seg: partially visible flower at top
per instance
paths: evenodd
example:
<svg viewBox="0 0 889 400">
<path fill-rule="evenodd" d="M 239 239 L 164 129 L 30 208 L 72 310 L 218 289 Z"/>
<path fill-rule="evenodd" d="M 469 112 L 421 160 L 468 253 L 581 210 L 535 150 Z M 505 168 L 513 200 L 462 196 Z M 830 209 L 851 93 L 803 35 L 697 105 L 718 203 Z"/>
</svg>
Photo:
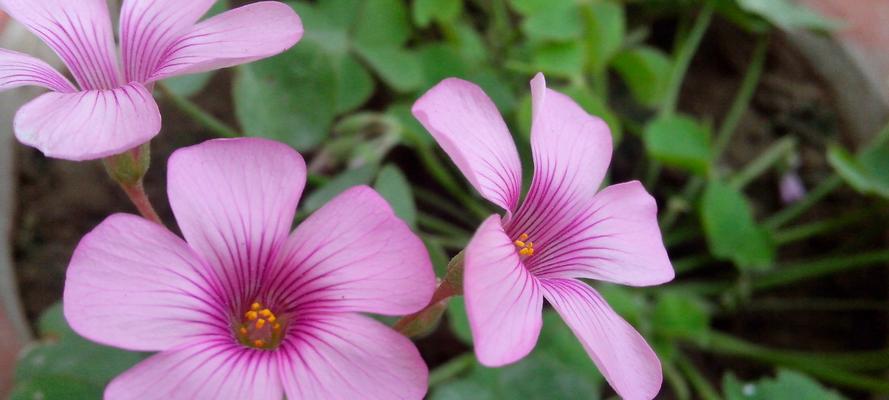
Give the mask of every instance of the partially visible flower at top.
<svg viewBox="0 0 889 400">
<path fill-rule="evenodd" d="M 360 312 L 399 316 L 420 310 L 429 302 L 436 283 L 428 255 L 422 243 L 378 194 L 368 187 L 353 188 L 336 197 L 289 233 L 307 176 L 303 157 L 285 145 L 261 139 L 219 139 L 180 150 L 171 156 L 168 167 L 168 195 L 185 242 L 158 224 L 130 215 L 120 214 L 109 217 L 80 241 L 68 268 L 63 301 L 65 317 L 76 332 L 96 342 L 137 351 L 161 351 L 114 379 L 106 389 L 105 399 L 185 399 L 280 400 L 285 393 L 289 399 L 421 399 L 427 390 L 428 368 L 409 339 Z"/>
<path fill-rule="evenodd" d="M 290 6 L 279 2 L 258 2 L 232 10 L 198 23 L 216 0 L 124 0 L 120 18 L 120 43 L 122 69 L 119 62 L 106 0 L 0 0 L 0 8 L 34 33 L 58 54 L 76 81 L 77 87 L 45 62 L 22 53 L 0 49 L 0 91 L 30 84 L 52 90 L 22 107 L 15 116 L 14 127 L 17 138 L 24 144 L 37 148 L 49 157 L 79 161 L 96 159 L 118 154 L 151 140 L 161 129 L 161 116 L 151 93 L 152 83 L 170 77 L 213 70 L 250 62 L 283 52 L 299 41 L 303 32 L 300 19 Z"/>
<path fill-rule="evenodd" d="M 615 313 L 595 290 L 578 279 L 595 279 L 637 286 L 657 285 L 672 280 L 674 275 L 657 223 L 655 201 L 637 181 L 615 185 L 598 192 L 612 157 L 612 140 L 606 123 L 589 115 L 567 96 L 547 88 L 542 74 L 532 79 L 533 115 L 531 139 L 535 170 L 529 192 L 519 207 L 522 173 L 517 150 L 506 126 L 495 105 L 477 85 L 457 79 L 447 79 L 426 93 L 413 107 L 413 112 L 482 196 L 506 210 L 505 218 L 494 214 L 481 224 L 465 251 L 464 292 L 477 358 L 487 366 L 503 366 L 525 357 L 535 347 L 541 327 L 543 298 L 547 299 L 573 331 L 613 388 L 625 399 L 650 399 L 656 396 L 663 381 L 659 359 L 638 332 Z"/>
</svg>

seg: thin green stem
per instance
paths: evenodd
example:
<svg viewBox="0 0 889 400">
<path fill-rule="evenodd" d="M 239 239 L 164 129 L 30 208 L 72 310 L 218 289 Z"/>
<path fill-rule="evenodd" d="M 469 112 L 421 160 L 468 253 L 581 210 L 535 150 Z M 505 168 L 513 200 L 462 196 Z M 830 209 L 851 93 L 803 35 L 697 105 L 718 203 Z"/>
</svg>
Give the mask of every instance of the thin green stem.
<svg viewBox="0 0 889 400">
<path fill-rule="evenodd" d="M 796 148 L 796 139 L 792 137 L 784 137 L 771 145 L 759 156 L 748 164 L 731 179 L 730 184 L 735 188 L 739 190 L 743 189 L 748 184 L 767 171 L 773 166 L 784 159 L 788 154 Z"/>
<path fill-rule="evenodd" d="M 711 385 L 707 379 L 688 357 L 681 353 L 676 357 L 676 361 L 679 368 L 688 378 L 688 379 L 697 392 L 699 398 L 703 400 L 721 400 L 721 397 L 716 389 Z"/>
<path fill-rule="evenodd" d="M 770 348 L 753 343 L 723 333 L 712 331 L 706 341 L 692 340 L 688 341 L 705 351 L 718 354 L 738 357 L 772 365 L 784 366 L 800 370 L 828 382 L 851 388 L 879 393 L 889 393 L 889 381 L 847 371 L 839 366 L 831 363 L 832 356 L 823 354 L 804 354 L 796 352 Z"/>
<path fill-rule="evenodd" d="M 416 187 L 412 190 L 418 200 L 430 206 L 452 218 L 461 222 L 467 225 L 474 226 L 478 224 L 479 220 L 473 216 L 464 212 L 458 208 L 458 204 L 451 200 L 443 197 L 437 193 L 421 187 Z"/>
<path fill-rule="evenodd" d="M 468 238 L 471 234 L 471 233 L 458 226 L 451 224 L 451 223 L 436 217 L 421 212 L 417 214 L 417 220 L 420 225 L 451 237 L 458 238 Z"/>
<path fill-rule="evenodd" d="M 840 216 L 777 231 L 773 235 L 774 242 L 779 245 L 784 245 L 808 239 L 812 237 L 835 231 L 860 222 L 875 214 L 867 210 L 856 210 Z"/>
<path fill-rule="evenodd" d="M 775 230 L 783 226 L 797 218 L 803 214 L 831 193 L 840 188 L 844 184 L 842 179 L 838 174 L 833 174 L 824 180 L 807 194 L 804 198 L 799 201 L 766 219 L 763 224 L 768 229 Z"/>
<path fill-rule="evenodd" d="M 680 372 L 676 365 L 671 362 L 664 362 L 662 365 L 664 378 L 670 386 L 675 396 L 678 400 L 691 400 L 691 393 L 687 382 Z"/>
<path fill-rule="evenodd" d="M 451 380 L 467 371 L 476 365 L 475 356 L 473 353 L 469 352 L 460 355 L 450 360 L 430 371 L 429 378 L 429 386 L 433 387 Z"/>
<path fill-rule="evenodd" d="M 889 250 L 881 250 L 873 252 L 860 254 L 837 256 L 823 259 L 792 264 L 772 271 L 757 277 L 752 284 L 753 290 L 763 290 L 829 275 L 837 272 L 850 270 L 889 262 Z"/>
<path fill-rule="evenodd" d="M 458 200 L 474 214 L 477 218 L 486 218 L 492 213 L 481 205 L 471 196 L 466 193 L 448 171 L 431 149 L 429 146 L 417 146 L 416 149 L 424 166 L 436 181 L 448 192 Z"/>
<path fill-rule="evenodd" d="M 674 61 L 669 83 L 664 101 L 660 110 L 660 115 L 668 115 L 673 114 L 676 110 L 681 89 L 683 83 L 692 59 L 700 45 L 701 41 L 709 26 L 713 15 L 713 8 L 708 3 L 701 11 L 697 17 L 690 32 L 682 44 L 678 49 Z"/>
<path fill-rule="evenodd" d="M 219 137 L 233 138 L 243 136 L 242 134 L 207 112 L 187 98 L 177 95 L 162 83 L 157 83 L 156 86 L 163 96 L 181 111 Z"/>
<path fill-rule="evenodd" d="M 749 107 L 751 101 L 760 81 L 764 68 L 769 42 L 768 36 L 761 36 L 758 40 L 752 56 L 752 60 L 746 71 L 739 89 L 729 111 L 726 116 L 717 134 L 713 149 L 713 160 L 719 160 L 737 129 L 742 117 Z"/>
</svg>

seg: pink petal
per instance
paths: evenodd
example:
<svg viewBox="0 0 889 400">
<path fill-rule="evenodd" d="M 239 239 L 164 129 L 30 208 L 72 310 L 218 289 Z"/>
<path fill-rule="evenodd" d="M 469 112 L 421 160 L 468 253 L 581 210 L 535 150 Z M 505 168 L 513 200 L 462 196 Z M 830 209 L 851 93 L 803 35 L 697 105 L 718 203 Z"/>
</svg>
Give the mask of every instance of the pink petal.
<svg viewBox="0 0 889 400">
<path fill-rule="evenodd" d="M 390 315 L 403 315 L 418 311 L 428 304 L 435 287 L 435 279 L 430 259 L 424 245 L 405 223 L 396 217 L 388 204 L 373 189 L 363 186 L 348 190 L 332 200 L 302 223 L 291 236 L 280 253 L 275 274 L 270 279 L 270 298 L 281 297 L 287 306 L 299 313 L 315 309 L 368 312 Z"/>
<path fill-rule="evenodd" d="M 281 143 L 257 138 L 212 140 L 176 151 L 170 158 L 168 164 L 168 197 L 180 228 L 188 243 L 224 277 L 227 298 L 234 304 L 254 302 L 254 298 L 242 298 L 248 295 L 247 290 L 261 283 L 275 252 L 286 239 L 294 218 L 295 210 L 305 184 L 306 170 L 304 160 L 295 150 Z"/>
<path fill-rule="evenodd" d="M 194 337 L 214 332 L 225 332 L 229 330 L 212 283 L 213 277 L 207 276 L 208 270 L 185 242 L 159 225 L 132 215 L 117 214 L 108 218 L 81 240 L 68 267 L 63 303 L 65 316 L 72 328 L 81 335 L 100 343 L 132 350 L 149 351 L 166 350 Z"/>
<path fill-rule="evenodd" d="M 83 89 L 113 89 L 121 83 L 111 25 L 106 0 L 0 0 L 0 7 L 16 20 L 24 25 L 39 37 L 56 52 L 69 68 L 72 74 Z"/>
<path fill-rule="evenodd" d="M 561 240 L 549 246 L 541 246 L 529 262 L 530 270 L 537 276 L 543 278 L 587 278 L 637 286 L 656 285 L 671 281 L 674 277 L 674 272 L 662 240 L 657 218 L 657 204 L 640 183 L 635 181 L 608 187 L 597 195 L 573 223 L 567 226 L 560 232 Z"/>
<path fill-rule="evenodd" d="M 195 25 L 216 0 L 125 0 L 121 9 L 120 26 L 121 50 L 126 81 L 146 81 L 159 65 L 167 49 Z"/>
<path fill-rule="evenodd" d="M 51 92 L 39 97 L 20 108 L 15 118 L 14 127 L 17 138 L 24 144 L 39 149 L 48 157 L 78 161 L 97 159 L 121 153 L 151 140 L 160 130 L 161 118 L 157 105 L 148 90 L 138 82 L 111 90 L 95 90 L 67 93 Z"/>
<path fill-rule="evenodd" d="M 28 85 L 40 86 L 58 92 L 75 92 L 76 88 L 62 75 L 52 67 L 43 61 L 22 53 L 4 49 L 0 49 L 0 91 Z"/>
<path fill-rule="evenodd" d="M 457 166 L 482 196 L 508 211 L 514 211 L 520 196 L 522 173 L 517 150 L 506 125 L 492 100 L 475 84 L 451 77 L 443 81 L 423 95 L 414 105 L 412 111 L 415 117 L 422 123 Z"/>
<path fill-rule="evenodd" d="M 662 382 L 662 373 L 659 359 L 640 334 L 630 325 L 614 312 L 601 296 L 587 285 L 579 281 L 568 279 L 542 279 L 541 284 L 546 298 L 561 316 L 581 342 L 588 353 L 608 382 L 623 399 L 631 400 L 642 399 L 653 399 L 659 392 Z"/>
<path fill-rule="evenodd" d="M 266 1 L 251 4 L 223 13 L 198 24 L 173 43 L 171 47 L 167 50 L 159 67 L 151 76 L 150 80 L 159 80 L 174 76 L 208 71 L 251 62 L 278 54 L 292 47 L 302 38 L 303 27 L 299 17 L 290 6 L 279 2 Z"/>
<path fill-rule="evenodd" d="M 482 364 L 493 367 L 500 366 L 514 362 L 526 356 L 536 344 L 542 324 L 542 307 L 543 299 L 537 279 L 531 275 L 521 262 L 515 246 L 503 230 L 499 215 L 488 218 L 480 227 L 466 249 L 464 287 L 466 306 L 474 341 L 476 355 Z"/>
<path fill-rule="evenodd" d="M 601 119 L 589 115 L 567 96 L 547 88 L 543 75 L 539 74 L 531 81 L 533 101 L 532 148 L 534 158 L 535 171 L 530 190 L 519 212 L 510 224 L 510 235 L 528 233 L 536 244 L 544 244 L 549 240 L 558 236 L 558 231 L 572 222 L 576 215 L 584 210 L 601 185 L 611 159 L 612 149 L 612 139 L 607 126 Z"/>
<path fill-rule="evenodd" d="M 333 314 L 299 321 L 283 344 L 279 356 L 281 379 L 289 399 L 363 400 L 420 400 L 425 396 L 428 384 L 428 370 L 423 360 L 410 340 L 378 322 L 364 316 L 352 314 Z"/>
<path fill-rule="evenodd" d="M 157 354 L 138 364 L 113 380 L 106 389 L 104 397 L 109 400 L 165 400 L 188 399 L 239 400 L 280 400 L 283 396 L 283 389 L 280 379 L 275 352 L 245 348 L 229 337 L 219 336 L 192 342 L 174 349 Z"/>
</svg>

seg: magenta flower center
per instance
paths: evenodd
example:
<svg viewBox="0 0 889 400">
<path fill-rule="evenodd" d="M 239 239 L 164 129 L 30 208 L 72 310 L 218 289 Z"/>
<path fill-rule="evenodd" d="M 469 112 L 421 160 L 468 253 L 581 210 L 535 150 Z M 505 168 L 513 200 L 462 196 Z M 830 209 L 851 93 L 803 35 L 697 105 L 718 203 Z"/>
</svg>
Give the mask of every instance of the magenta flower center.
<svg viewBox="0 0 889 400">
<path fill-rule="evenodd" d="M 534 253 L 534 243 L 529 240 L 530 236 L 526 233 L 522 233 L 514 243 L 517 248 L 517 250 L 522 257 L 531 257 Z"/>
<path fill-rule="evenodd" d="M 242 321 L 236 328 L 235 334 L 241 344 L 247 347 L 259 349 L 274 349 L 279 345 L 282 339 L 284 330 L 282 326 L 283 322 L 279 318 L 274 312 L 257 301 L 250 305 L 250 309 L 244 313 Z"/>
</svg>

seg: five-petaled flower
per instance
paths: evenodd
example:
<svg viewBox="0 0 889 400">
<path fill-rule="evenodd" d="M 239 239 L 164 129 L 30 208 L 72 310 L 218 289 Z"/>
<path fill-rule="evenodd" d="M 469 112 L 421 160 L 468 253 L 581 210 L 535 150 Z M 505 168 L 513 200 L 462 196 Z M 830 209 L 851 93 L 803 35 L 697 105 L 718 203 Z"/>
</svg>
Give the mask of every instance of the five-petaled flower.
<svg viewBox="0 0 889 400">
<path fill-rule="evenodd" d="M 120 44 L 122 69 L 119 62 L 106 0 L 0 0 L 0 8 L 37 35 L 57 53 L 77 82 L 77 87 L 45 62 L 22 53 L 0 49 L 0 90 L 27 85 L 41 86 L 52 90 L 22 107 L 16 115 L 14 127 L 17 138 L 23 143 L 41 150 L 46 156 L 71 160 L 90 160 L 118 154 L 151 140 L 161 129 L 161 117 L 151 93 L 153 82 L 175 76 L 213 70 L 253 61 L 280 53 L 298 42 L 303 32 L 301 21 L 291 7 L 283 3 L 266 1 L 247 5 L 198 22 L 216 0 L 124 0 L 120 20 Z"/>
<path fill-rule="evenodd" d="M 429 91 L 413 106 L 413 112 L 482 196 L 506 210 L 505 218 L 493 214 L 481 225 L 465 250 L 464 293 L 477 356 L 483 365 L 499 366 L 520 360 L 534 348 L 541 328 L 543 299 L 547 299 L 573 331 L 613 388 L 625 399 L 650 399 L 657 395 L 663 379 L 659 359 L 638 332 L 615 313 L 595 290 L 578 279 L 593 279 L 638 286 L 655 285 L 673 280 L 674 274 L 657 225 L 655 201 L 637 181 L 611 186 L 599 192 L 612 156 L 612 139 L 605 122 L 586 113 L 568 97 L 547 88 L 542 74 L 531 81 L 533 104 L 531 141 L 535 171 L 529 191 L 519 207 L 522 173 L 517 150 L 508 130 L 495 105 L 477 85 L 457 79 L 447 79 Z"/>
<path fill-rule="evenodd" d="M 405 337 L 360 312 L 399 316 L 420 310 L 429 302 L 436 282 L 426 248 L 374 190 L 359 186 L 339 195 L 289 233 L 307 175 L 303 158 L 286 145 L 261 139 L 211 140 L 173 153 L 168 166 L 168 196 L 185 241 L 159 225 L 132 215 L 112 215 L 81 240 L 70 263 L 64 293 L 64 314 L 74 330 L 85 337 L 104 344 L 132 350 L 161 351 L 116 378 L 106 389 L 106 399 L 257 399 L 280 400 L 285 393 L 289 399 L 421 399 L 427 391 L 428 370 L 414 345 Z"/>
</svg>

